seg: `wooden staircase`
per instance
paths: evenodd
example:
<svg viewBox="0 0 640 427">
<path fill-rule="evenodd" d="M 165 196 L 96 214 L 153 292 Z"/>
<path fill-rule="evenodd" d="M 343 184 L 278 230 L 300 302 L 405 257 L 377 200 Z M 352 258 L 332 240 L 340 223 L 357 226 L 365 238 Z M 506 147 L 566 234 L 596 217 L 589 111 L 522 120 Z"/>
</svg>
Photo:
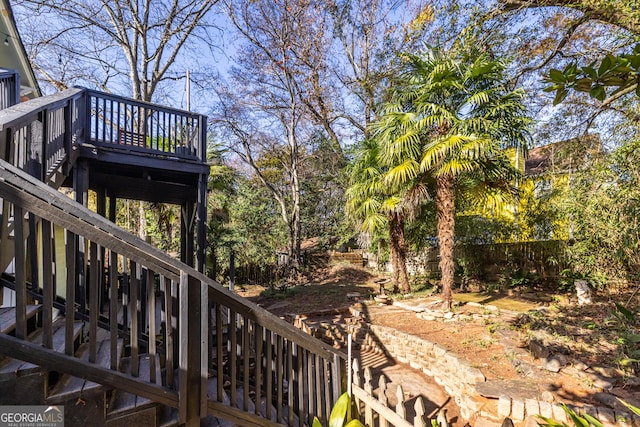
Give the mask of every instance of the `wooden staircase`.
<svg viewBox="0 0 640 427">
<path fill-rule="evenodd" d="M 332 404 L 343 391 L 344 355 L 257 306 L 236 295 L 189 266 L 174 259 L 54 189 L 75 167 L 72 141 L 81 145 L 88 134 L 105 136 L 104 126 L 86 129 L 90 114 L 105 118 L 97 93 L 75 88 L 27 107 L 17 106 L 0 112 L 0 256 L 7 265 L 0 265 L 0 288 L 10 288 L 15 294 L 15 306 L 0 309 L 0 404 L 64 404 L 67 425 L 126 425 L 297 426 L 310 425 L 314 416 L 327 420 Z M 37 123 L 56 122 L 55 131 L 46 126 L 37 156 L 26 148 L 34 146 L 25 132 Z M 172 153 L 160 153 L 166 160 L 180 154 L 174 144 Z M 154 150 L 166 150 L 169 144 L 144 149 L 145 155 Z M 144 115 L 151 118 L 153 105 L 144 105 Z M 146 141 L 165 141 L 163 137 L 151 136 Z M 121 101 L 109 95 L 113 106 Z M 186 150 L 189 162 L 194 151 Z"/>
</svg>

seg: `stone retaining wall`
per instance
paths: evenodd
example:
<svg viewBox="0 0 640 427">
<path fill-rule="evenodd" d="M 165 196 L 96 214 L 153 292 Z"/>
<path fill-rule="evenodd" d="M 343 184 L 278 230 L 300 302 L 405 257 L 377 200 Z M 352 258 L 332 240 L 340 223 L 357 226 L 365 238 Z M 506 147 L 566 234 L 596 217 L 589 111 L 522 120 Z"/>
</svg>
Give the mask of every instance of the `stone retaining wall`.
<svg viewBox="0 0 640 427">
<path fill-rule="evenodd" d="M 505 417 L 510 417 L 516 426 L 537 426 L 537 414 L 563 422 L 569 422 L 561 404 L 534 399 L 521 399 L 510 396 L 501 396 L 497 399 L 486 398 L 479 395 L 475 388 L 476 384 L 487 380 L 482 372 L 467 361 L 437 344 L 421 338 L 384 326 L 361 323 L 350 327 L 351 331 L 361 336 L 364 330 L 364 339 L 360 346 L 364 350 L 383 352 L 397 360 L 423 372 L 434 379 L 455 401 L 459 408 L 462 417 L 476 427 L 487 427 L 500 426 Z M 572 408 L 579 413 L 587 413 L 597 418 L 606 426 L 627 426 L 640 427 L 640 418 L 625 411 L 614 411 L 610 408 L 585 406 L 580 408 Z"/>
<path fill-rule="evenodd" d="M 390 356 L 402 363 L 405 363 L 431 377 L 453 398 L 460 409 L 462 417 L 468 420 L 474 419 L 485 404 L 483 397 L 477 400 L 474 386 L 477 382 L 485 382 L 485 377 L 479 369 L 474 367 L 468 362 L 459 358 L 453 353 L 439 345 L 412 335 L 384 326 L 368 324 L 363 324 L 362 327 L 367 329 L 363 349 L 377 349 L 385 352 Z"/>
</svg>

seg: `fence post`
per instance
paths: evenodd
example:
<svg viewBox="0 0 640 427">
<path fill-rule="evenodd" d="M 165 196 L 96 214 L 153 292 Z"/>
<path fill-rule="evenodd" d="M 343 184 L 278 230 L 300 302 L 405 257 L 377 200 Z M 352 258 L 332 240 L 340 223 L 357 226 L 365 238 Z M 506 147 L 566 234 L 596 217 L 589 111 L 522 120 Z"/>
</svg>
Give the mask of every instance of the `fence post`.
<svg viewBox="0 0 640 427">
<path fill-rule="evenodd" d="M 379 386 L 378 399 L 380 403 L 386 407 L 388 407 L 388 402 L 386 394 L 387 386 L 385 376 L 381 374 L 379 381 Z M 383 416 L 379 416 L 380 427 L 388 427 L 388 422 Z"/>
<path fill-rule="evenodd" d="M 396 412 L 401 418 L 406 419 L 406 410 L 404 406 L 404 392 L 401 385 L 398 385 L 398 387 L 396 393 L 397 401 L 396 408 Z"/>
<path fill-rule="evenodd" d="M 417 396 L 414 407 L 415 413 L 414 423 L 414 427 L 428 427 L 424 419 L 425 409 L 423 400 L 421 396 Z"/>
<path fill-rule="evenodd" d="M 353 385 L 359 388 L 361 387 L 360 371 L 358 359 L 354 358 L 352 364 L 351 368 L 353 373 L 352 380 Z M 360 412 L 360 406 L 361 400 L 354 395 L 353 401 L 356 409 L 356 412 L 359 416 Z M 358 416 L 359 420 L 361 418 Z"/>
<path fill-rule="evenodd" d="M 366 367 L 364 371 L 364 384 L 363 389 L 369 396 L 373 396 L 373 390 L 371 382 L 372 380 L 372 376 L 370 368 Z M 367 402 L 365 409 L 365 424 L 371 426 L 373 425 L 373 409 Z"/>
</svg>

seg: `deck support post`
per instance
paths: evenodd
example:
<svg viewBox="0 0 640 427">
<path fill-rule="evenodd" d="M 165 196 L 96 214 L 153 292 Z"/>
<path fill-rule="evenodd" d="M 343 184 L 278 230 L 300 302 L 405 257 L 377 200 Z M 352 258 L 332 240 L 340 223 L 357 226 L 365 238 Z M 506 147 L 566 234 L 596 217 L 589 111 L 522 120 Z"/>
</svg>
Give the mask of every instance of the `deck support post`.
<svg viewBox="0 0 640 427">
<path fill-rule="evenodd" d="M 180 271 L 179 298 L 180 303 L 179 326 L 179 422 L 187 427 L 200 425 L 200 419 L 206 417 L 206 408 L 207 390 L 206 386 L 207 372 L 203 367 L 202 358 L 207 358 L 207 350 L 208 342 L 206 330 L 203 326 L 202 317 L 207 315 L 207 295 L 201 282 L 184 271 Z"/>
<path fill-rule="evenodd" d="M 77 242 L 77 255 L 76 259 L 77 263 L 76 276 L 76 301 L 79 305 L 81 313 L 86 313 L 86 299 L 87 295 L 86 288 L 86 255 L 85 257 L 86 242 L 84 238 L 76 236 Z M 73 187 L 76 201 L 86 207 L 88 203 L 89 175 L 89 169 L 88 162 L 84 159 L 79 159 L 73 177 Z"/>
<path fill-rule="evenodd" d="M 193 202 L 188 201 L 182 204 L 181 211 L 181 224 L 180 247 L 180 261 L 194 268 L 194 240 L 195 206 Z"/>
<path fill-rule="evenodd" d="M 207 186 L 208 176 L 205 174 L 200 174 L 198 182 L 198 194 L 196 223 L 197 230 L 196 237 L 197 235 L 196 257 L 196 269 L 200 272 L 204 274 L 206 273 L 206 243 L 207 197 Z"/>
<path fill-rule="evenodd" d="M 117 201 L 116 197 L 112 195 L 108 195 L 109 202 L 108 203 L 108 214 L 107 219 L 114 223 L 116 222 L 116 205 Z"/>
</svg>

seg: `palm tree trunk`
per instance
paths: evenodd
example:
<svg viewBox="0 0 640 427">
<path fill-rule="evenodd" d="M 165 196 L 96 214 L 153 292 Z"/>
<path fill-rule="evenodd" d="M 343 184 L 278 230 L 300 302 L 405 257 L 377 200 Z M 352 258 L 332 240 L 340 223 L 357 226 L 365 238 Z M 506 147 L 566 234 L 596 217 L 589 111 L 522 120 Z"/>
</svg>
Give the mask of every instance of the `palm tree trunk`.
<svg viewBox="0 0 640 427">
<path fill-rule="evenodd" d="M 399 270 L 398 265 L 397 246 L 393 241 L 392 235 L 393 235 L 391 222 L 389 219 L 389 227 L 390 243 L 389 247 L 392 267 L 393 271 L 393 293 L 398 293 L 400 288 L 399 287 Z"/>
<path fill-rule="evenodd" d="M 392 212 L 388 216 L 390 231 L 390 240 L 392 255 L 392 259 L 394 270 L 394 289 L 399 286 L 403 293 L 410 293 L 410 287 L 406 265 L 406 252 L 404 230 L 404 219 L 402 215 L 396 212 Z"/>
<path fill-rule="evenodd" d="M 440 257 L 439 267 L 441 274 L 442 296 L 445 309 L 450 311 L 452 303 L 452 289 L 454 282 L 454 239 L 455 217 L 455 203 L 454 180 L 452 176 L 445 175 L 437 177 L 436 184 L 436 200 L 437 222 L 437 229 Z"/>
</svg>

